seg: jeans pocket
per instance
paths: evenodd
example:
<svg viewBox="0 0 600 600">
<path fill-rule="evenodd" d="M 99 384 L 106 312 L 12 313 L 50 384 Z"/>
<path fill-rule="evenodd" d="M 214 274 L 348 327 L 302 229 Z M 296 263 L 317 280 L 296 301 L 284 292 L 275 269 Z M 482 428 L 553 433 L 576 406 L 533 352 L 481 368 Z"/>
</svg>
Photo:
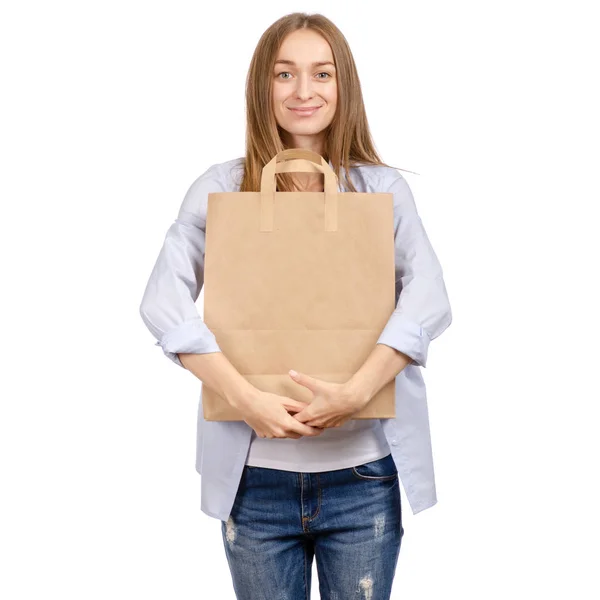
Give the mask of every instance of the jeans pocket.
<svg viewBox="0 0 600 600">
<path fill-rule="evenodd" d="M 372 480 L 385 481 L 394 479 L 398 477 L 398 472 L 395 463 L 391 454 L 388 455 L 379 459 L 358 465 L 351 468 L 353 474 L 358 478 L 364 480 Z"/>
</svg>

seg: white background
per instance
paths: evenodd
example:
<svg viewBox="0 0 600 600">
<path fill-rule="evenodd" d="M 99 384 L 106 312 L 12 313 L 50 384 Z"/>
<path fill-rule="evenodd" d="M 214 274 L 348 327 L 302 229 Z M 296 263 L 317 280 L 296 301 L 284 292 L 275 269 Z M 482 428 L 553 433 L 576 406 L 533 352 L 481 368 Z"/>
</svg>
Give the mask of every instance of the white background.
<svg viewBox="0 0 600 600">
<path fill-rule="evenodd" d="M 234 599 L 219 523 L 200 512 L 200 478 L 194 470 L 198 379 L 167 360 L 137 313 L 144 288 L 167 231 L 191 182 L 211 165 L 244 155 L 244 83 L 251 56 L 262 32 L 276 19 L 295 10 L 324 13 L 347 37 L 359 69 L 370 127 L 384 161 L 419 174 L 405 173 L 431 241 L 442 264 L 453 311 L 453 325 L 431 345 L 426 377 L 439 503 L 414 517 L 402 490 L 404 536 L 392 598 L 428 599 L 451 595 L 464 599 L 598 598 L 599 533 L 598 446 L 598 229 L 600 145 L 597 21 L 592 18 L 592 2 L 325 2 L 261 2 L 236 6 L 225 2 L 5 2 L 0 20 L 2 65 L 1 158 L 2 354 L 0 596 L 7 599 Z M 317 565 L 313 565 L 313 598 L 318 598 Z"/>
</svg>

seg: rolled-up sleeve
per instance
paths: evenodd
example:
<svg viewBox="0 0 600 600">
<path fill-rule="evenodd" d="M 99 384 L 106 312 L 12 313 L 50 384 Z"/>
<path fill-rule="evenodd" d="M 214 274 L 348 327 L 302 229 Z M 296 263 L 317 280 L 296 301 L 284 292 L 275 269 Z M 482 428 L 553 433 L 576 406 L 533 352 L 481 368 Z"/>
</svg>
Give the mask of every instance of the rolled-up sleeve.
<svg viewBox="0 0 600 600">
<path fill-rule="evenodd" d="M 208 193 L 224 191 L 213 165 L 192 183 L 183 200 L 176 220 L 169 228 L 145 289 L 139 310 L 143 321 L 156 340 L 156 345 L 161 347 L 165 355 L 178 365 L 185 369 L 176 353 L 212 353 L 221 351 L 214 335 L 202 320 L 195 303 L 203 286 L 206 220 Z"/>
<path fill-rule="evenodd" d="M 415 365 L 426 367 L 429 343 L 441 334 L 452 322 L 452 313 L 440 263 L 429 240 L 416 207 L 412 193 L 405 179 L 400 175 L 392 184 L 388 191 L 394 195 L 395 255 L 396 291 L 400 290 L 396 307 L 379 338 L 377 343 L 387 345 L 409 356 Z"/>
</svg>

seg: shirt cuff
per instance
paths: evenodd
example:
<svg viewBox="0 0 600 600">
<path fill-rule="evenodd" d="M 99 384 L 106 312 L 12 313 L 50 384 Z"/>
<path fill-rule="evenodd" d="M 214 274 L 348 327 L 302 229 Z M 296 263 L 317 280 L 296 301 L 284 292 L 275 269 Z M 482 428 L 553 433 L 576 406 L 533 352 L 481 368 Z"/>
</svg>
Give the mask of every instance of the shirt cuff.
<svg viewBox="0 0 600 600">
<path fill-rule="evenodd" d="M 427 356 L 430 339 L 428 334 L 421 326 L 405 317 L 402 313 L 393 312 L 378 340 L 376 344 L 384 344 L 393 348 L 409 356 L 412 360 L 410 364 L 426 367 Z"/>
<path fill-rule="evenodd" d="M 201 318 L 198 317 L 180 324 L 174 328 L 166 332 L 161 339 L 154 344 L 162 347 L 164 354 L 180 367 L 185 368 L 176 353 L 190 353 L 199 354 L 221 352 L 220 348 L 213 333 L 208 328 Z"/>
</svg>

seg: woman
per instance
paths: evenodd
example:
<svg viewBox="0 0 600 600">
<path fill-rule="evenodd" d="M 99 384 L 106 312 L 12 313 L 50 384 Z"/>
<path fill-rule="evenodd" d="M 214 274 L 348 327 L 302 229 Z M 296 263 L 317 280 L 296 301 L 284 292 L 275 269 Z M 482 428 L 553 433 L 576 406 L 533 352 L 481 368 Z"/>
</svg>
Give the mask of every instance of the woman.
<svg viewBox="0 0 600 600">
<path fill-rule="evenodd" d="M 232 422 L 204 421 L 200 398 L 196 470 L 202 474 L 202 512 L 221 520 L 224 547 L 238 599 L 309 598 L 312 560 L 316 554 L 321 599 L 389 598 L 403 534 L 399 482 L 400 477 L 414 514 L 437 503 L 425 389 L 419 366 L 425 366 L 429 342 L 441 334 L 451 323 L 451 312 L 440 265 L 426 234 L 407 183 L 399 172 L 380 161 L 370 136 L 356 68 L 345 38 L 332 22 L 322 16 L 293 13 L 278 20 L 262 35 L 252 59 L 247 80 L 247 156 L 213 165 L 193 182 L 169 231 L 149 281 L 140 307 L 142 318 L 167 356 L 236 406 L 245 420 Z M 207 194 L 216 191 L 258 191 L 263 165 L 284 148 L 303 148 L 315 151 L 329 161 L 345 191 L 392 192 L 394 199 L 397 305 L 366 364 L 343 386 L 298 373 L 293 380 L 314 392 L 310 404 L 259 391 L 247 382 L 221 352 L 215 337 L 200 318 L 194 304 L 202 288 Z M 352 413 L 396 376 L 396 419 L 351 419 Z M 277 174 L 279 190 L 324 191 L 320 173 Z"/>
</svg>

